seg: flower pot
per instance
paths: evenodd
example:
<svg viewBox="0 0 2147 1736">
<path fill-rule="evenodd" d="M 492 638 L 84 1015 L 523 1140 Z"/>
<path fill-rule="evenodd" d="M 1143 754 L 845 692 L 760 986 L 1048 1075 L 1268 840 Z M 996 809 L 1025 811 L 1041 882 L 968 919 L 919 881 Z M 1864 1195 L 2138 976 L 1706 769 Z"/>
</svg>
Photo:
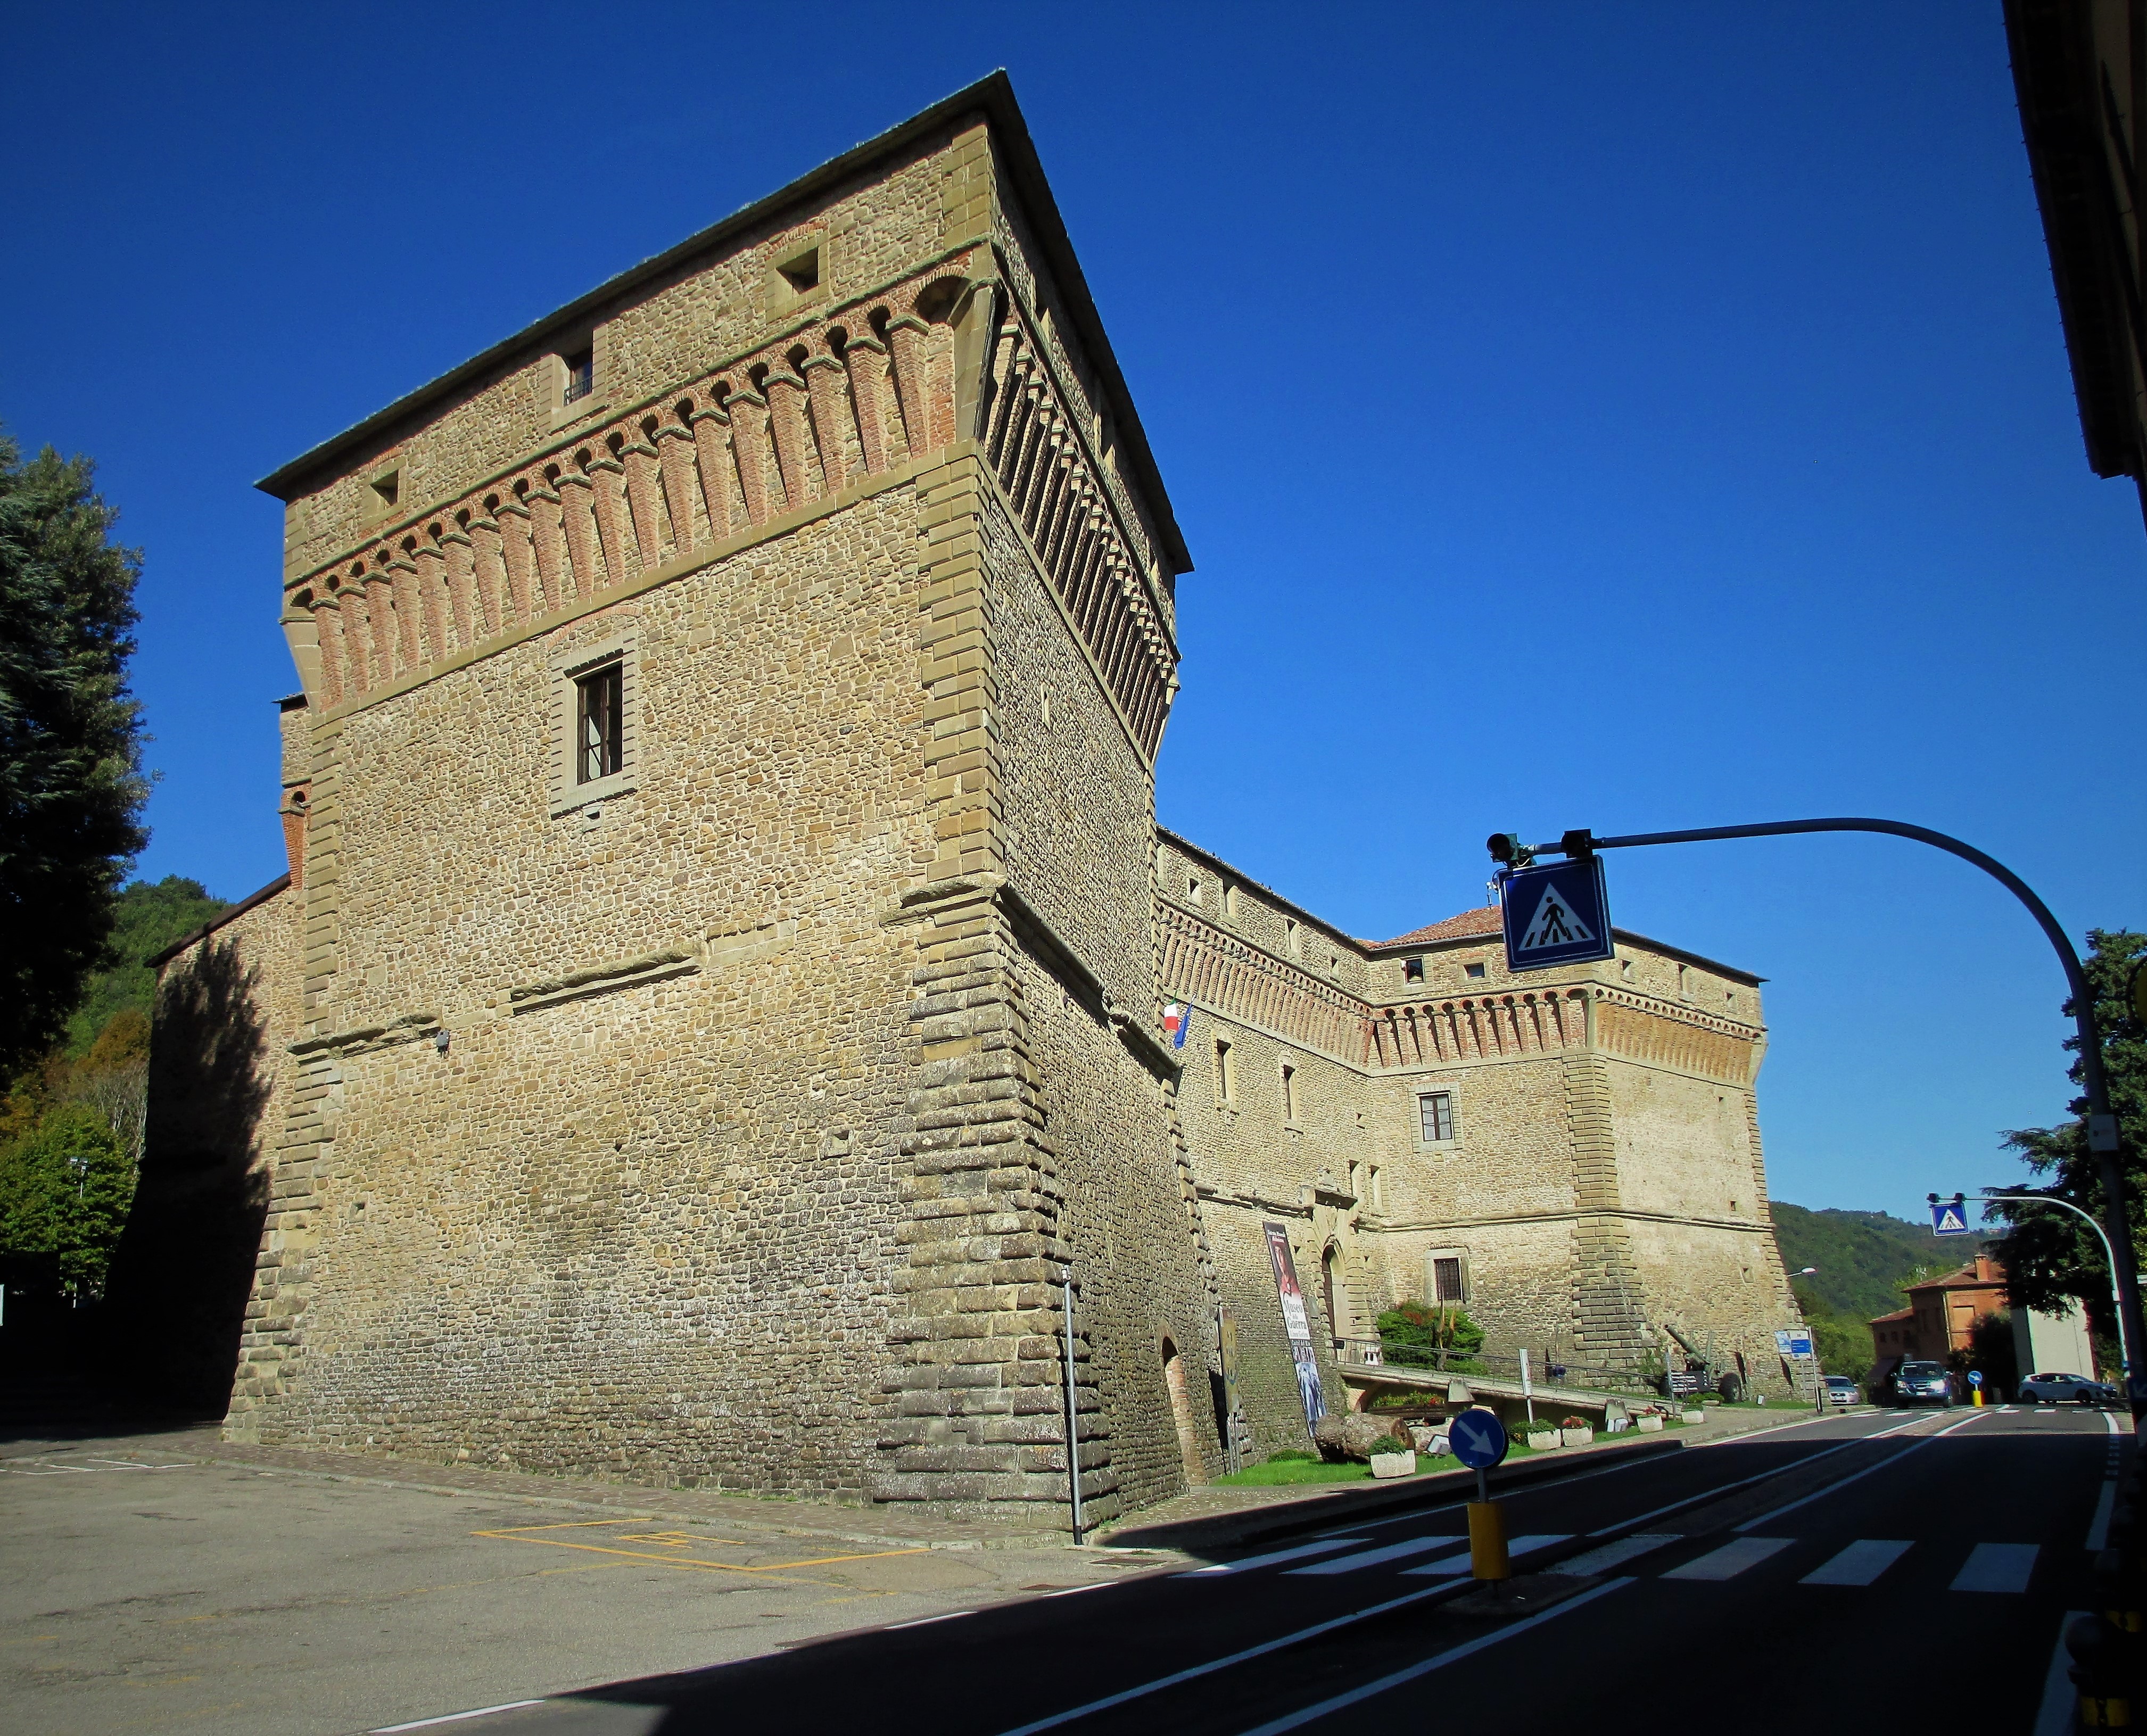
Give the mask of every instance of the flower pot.
<svg viewBox="0 0 2147 1736">
<path fill-rule="evenodd" d="M 1706 1412 L 1697 1408 L 1691 1408 L 1685 1411 L 1681 1419 L 1685 1425 L 1694 1425 L 1706 1421 Z"/>
<path fill-rule="evenodd" d="M 1374 1478 L 1382 1480 L 1411 1475 L 1416 1472 L 1416 1455 L 1413 1453 L 1381 1453 L 1371 1454 L 1369 1461 Z"/>
<path fill-rule="evenodd" d="M 1544 1451 L 1554 1449 L 1561 1444 L 1559 1431 L 1554 1429 L 1528 1433 L 1524 1438 L 1531 1451 Z"/>
<path fill-rule="evenodd" d="M 1635 1427 L 1640 1432 L 1663 1432 L 1663 1418 L 1654 1415 L 1643 1415 L 1634 1418 Z"/>
<path fill-rule="evenodd" d="M 1592 1428 L 1564 1428 L 1560 1430 L 1562 1443 L 1566 1446 L 1584 1446 L 1592 1443 L 1595 1431 Z"/>
</svg>

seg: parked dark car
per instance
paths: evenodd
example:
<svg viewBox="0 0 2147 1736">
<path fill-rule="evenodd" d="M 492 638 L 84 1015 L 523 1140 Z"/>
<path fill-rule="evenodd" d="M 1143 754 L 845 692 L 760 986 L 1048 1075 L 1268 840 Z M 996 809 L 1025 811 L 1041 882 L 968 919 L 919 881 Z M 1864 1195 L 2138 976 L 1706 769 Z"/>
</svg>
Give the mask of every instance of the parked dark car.
<svg viewBox="0 0 2147 1736">
<path fill-rule="evenodd" d="M 1886 1378 L 1884 1386 L 1885 1401 L 1896 1406 L 1934 1405 L 1949 1407 L 1956 1402 L 1952 1377 L 1943 1363 L 1924 1361 L 1911 1361 L 1902 1363 Z"/>
</svg>

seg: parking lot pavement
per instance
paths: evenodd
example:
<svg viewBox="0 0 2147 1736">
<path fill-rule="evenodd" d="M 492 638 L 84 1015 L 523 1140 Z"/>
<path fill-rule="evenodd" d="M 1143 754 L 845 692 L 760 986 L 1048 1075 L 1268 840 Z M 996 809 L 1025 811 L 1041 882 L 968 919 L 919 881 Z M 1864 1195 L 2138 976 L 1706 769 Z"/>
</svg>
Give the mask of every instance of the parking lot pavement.
<svg viewBox="0 0 2147 1736">
<path fill-rule="evenodd" d="M 752 1503 L 767 1518 L 750 1524 L 677 1512 L 658 1518 L 625 1516 L 530 1495 L 397 1486 L 395 1466 L 374 1477 L 342 1477 L 208 1456 L 213 1435 L 183 1433 L 12 1444 L 0 1458 L 0 1671 L 11 1731 L 37 1736 L 199 1730 L 243 1736 L 334 1736 L 633 1675 L 716 1664 L 854 1628 L 918 1620 L 1037 1590 L 1108 1582 L 1177 1558 L 1046 1547 L 944 1548 L 916 1538 L 844 1538 L 843 1520 L 868 1524 L 873 1516 L 784 1503 Z"/>
</svg>

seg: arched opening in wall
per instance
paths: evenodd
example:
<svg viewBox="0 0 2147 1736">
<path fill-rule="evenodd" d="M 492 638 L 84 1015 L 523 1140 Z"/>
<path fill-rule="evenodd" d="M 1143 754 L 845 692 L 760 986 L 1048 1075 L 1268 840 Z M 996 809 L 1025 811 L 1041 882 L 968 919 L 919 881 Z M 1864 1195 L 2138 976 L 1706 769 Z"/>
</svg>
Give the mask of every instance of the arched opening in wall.
<svg viewBox="0 0 2147 1736">
<path fill-rule="evenodd" d="M 1334 1348 L 1340 1349 L 1348 1328 L 1339 1304 L 1346 1297 L 1346 1289 L 1339 1285 L 1341 1254 L 1339 1245 L 1330 1243 L 1322 1256 L 1323 1297 Z"/>
<path fill-rule="evenodd" d="M 1209 1480 L 1197 1434 L 1184 1361 L 1172 1339 L 1166 1335 L 1160 1343 L 1164 1374 L 1185 1478 L 1189 1486 L 1204 1485 Z"/>
</svg>

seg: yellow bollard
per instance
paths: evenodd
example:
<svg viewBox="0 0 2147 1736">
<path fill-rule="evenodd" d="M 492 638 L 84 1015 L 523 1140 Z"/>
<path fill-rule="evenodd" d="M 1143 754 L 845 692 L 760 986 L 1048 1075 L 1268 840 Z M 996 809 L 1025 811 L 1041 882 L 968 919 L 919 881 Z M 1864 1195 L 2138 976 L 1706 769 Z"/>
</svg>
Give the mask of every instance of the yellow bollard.
<svg viewBox="0 0 2147 1736">
<path fill-rule="evenodd" d="M 1974 1408 L 1984 1408 L 1985 1402 L 1983 1389 L 1979 1386 L 1973 1388 L 1972 1403 Z"/>
<path fill-rule="evenodd" d="M 1468 1503 L 1467 1508 L 1472 1575 L 1478 1581 L 1502 1581 L 1510 1578 L 1511 1572 L 1502 1505 L 1486 1499 Z"/>
</svg>

